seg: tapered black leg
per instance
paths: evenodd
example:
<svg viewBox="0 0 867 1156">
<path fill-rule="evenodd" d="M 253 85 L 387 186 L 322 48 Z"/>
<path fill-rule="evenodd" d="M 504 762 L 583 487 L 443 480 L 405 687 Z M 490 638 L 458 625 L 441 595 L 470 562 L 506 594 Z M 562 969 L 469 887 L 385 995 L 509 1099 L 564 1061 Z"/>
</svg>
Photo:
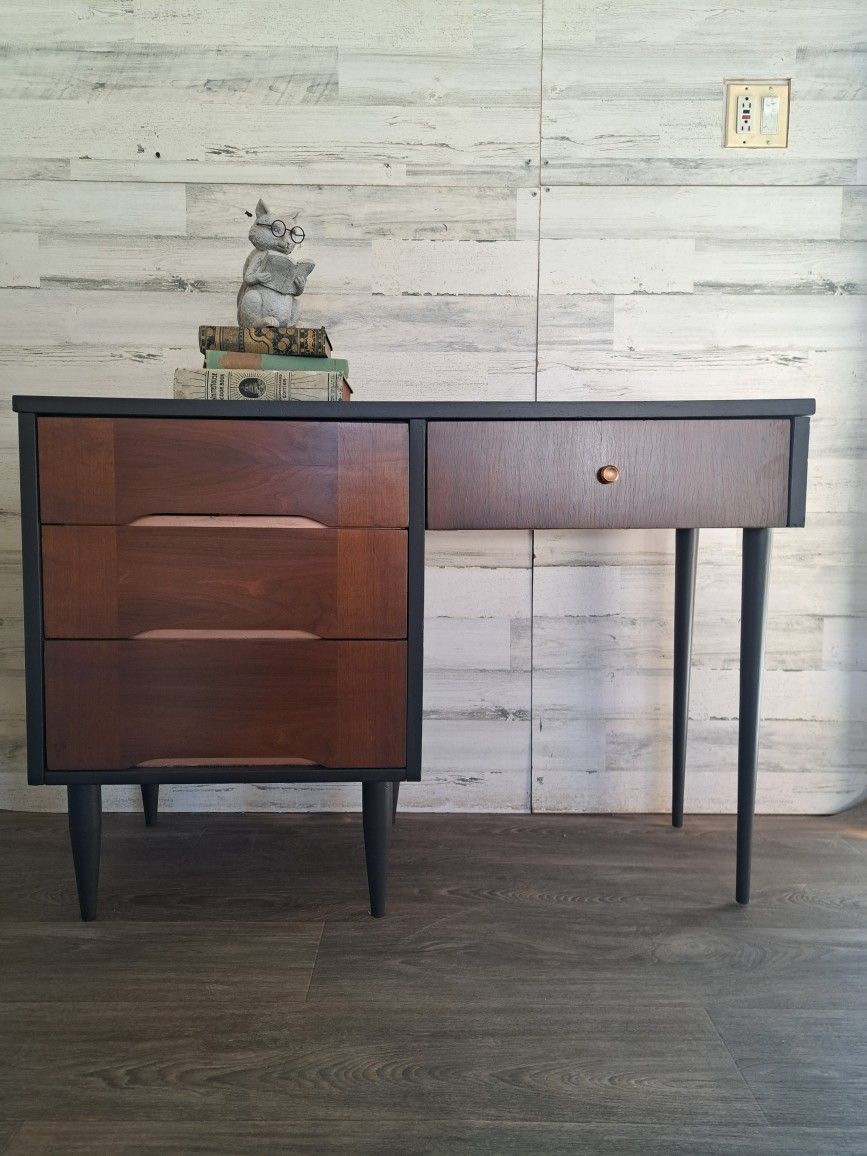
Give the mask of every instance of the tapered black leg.
<svg viewBox="0 0 867 1156">
<path fill-rule="evenodd" d="M 394 781 L 392 785 L 392 823 L 394 824 L 396 820 L 400 782 Z"/>
<path fill-rule="evenodd" d="M 158 815 L 159 783 L 149 783 L 147 784 L 141 784 L 141 789 L 145 821 L 147 826 L 150 827 L 157 825 Z"/>
<path fill-rule="evenodd" d="M 750 896 L 751 851 L 753 819 L 755 804 L 761 690 L 764 659 L 764 647 L 771 540 L 771 529 L 743 529 L 740 683 L 738 765 L 738 799 L 736 897 L 737 903 L 748 904 Z"/>
<path fill-rule="evenodd" d="M 366 782 L 362 784 L 363 824 L 371 916 L 380 917 L 385 915 L 388 857 L 393 817 L 392 784 L 387 782 Z"/>
<path fill-rule="evenodd" d="M 101 836 L 101 788 L 98 784 L 68 786 L 68 817 L 71 843 L 81 916 L 82 920 L 89 921 L 96 918 Z"/>
<path fill-rule="evenodd" d="M 674 632 L 673 724 L 672 753 L 672 825 L 679 828 L 683 825 L 683 814 L 691 665 L 698 535 L 698 529 L 676 529 Z"/>
</svg>

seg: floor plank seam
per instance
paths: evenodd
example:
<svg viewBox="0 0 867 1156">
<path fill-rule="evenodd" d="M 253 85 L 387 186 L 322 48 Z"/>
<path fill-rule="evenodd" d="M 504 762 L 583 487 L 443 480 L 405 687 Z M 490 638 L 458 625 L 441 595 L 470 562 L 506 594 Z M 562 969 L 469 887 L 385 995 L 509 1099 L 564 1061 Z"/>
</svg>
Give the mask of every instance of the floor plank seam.
<svg viewBox="0 0 867 1156">
<path fill-rule="evenodd" d="M 740 1079 L 760 1113 L 766 1127 L 773 1126 L 762 1105 L 740 1067 L 735 1057 L 706 1006 L 702 1006 L 702 1010 L 710 1023 L 714 1031 L 731 1060 Z"/>
<path fill-rule="evenodd" d="M 324 935 L 325 927 L 325 920 L 321 925 L 319 937 L 318 937 L 303 998 L 302 1004 L 308 1003 L 310 993 L 317 963 L 319 958 L 319 953 Z"/>
</svg>

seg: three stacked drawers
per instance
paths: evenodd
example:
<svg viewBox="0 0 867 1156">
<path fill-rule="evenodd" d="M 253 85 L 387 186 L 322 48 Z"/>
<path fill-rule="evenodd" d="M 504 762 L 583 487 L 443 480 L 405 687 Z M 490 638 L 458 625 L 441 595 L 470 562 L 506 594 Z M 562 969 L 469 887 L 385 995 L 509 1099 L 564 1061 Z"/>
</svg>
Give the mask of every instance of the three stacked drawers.
<svg viewBox="0 0 867 1156">
<path fill-rule="evenodd" d="M 406 423 L 40 417 L 37 426 L 42 546 L 46 763 L 49 770 L 82 771 L 177 765 L 298 765 L 337 769 L 405 766 L 407 589 L 408 431 Z"/>
</svg>

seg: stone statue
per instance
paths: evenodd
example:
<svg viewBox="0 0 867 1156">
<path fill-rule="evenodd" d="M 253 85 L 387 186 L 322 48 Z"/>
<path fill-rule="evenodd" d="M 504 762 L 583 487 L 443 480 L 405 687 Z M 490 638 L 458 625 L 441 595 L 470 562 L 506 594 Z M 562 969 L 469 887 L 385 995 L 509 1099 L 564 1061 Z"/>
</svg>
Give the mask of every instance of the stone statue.
<svg viewBox="0 0 867 1156">
<path fill-rule="evenodd" d="M 315 266 L 313 262 L 306 261 L 294 262 L 289 255 L 304 238 L 304 233 L 300 226 L 287 227 L 286 223 L 273 215 L 261 198 L 256 206 L 255 221 L 250 229 L 249 239 L 254 246 L 244 265 L 243 282 L 237 297 L 238 326 L 249 327 L 268 325 L 294 326 L 300 313 L 299 295 L 304 291 L 307 278 Z"/>
</svg>

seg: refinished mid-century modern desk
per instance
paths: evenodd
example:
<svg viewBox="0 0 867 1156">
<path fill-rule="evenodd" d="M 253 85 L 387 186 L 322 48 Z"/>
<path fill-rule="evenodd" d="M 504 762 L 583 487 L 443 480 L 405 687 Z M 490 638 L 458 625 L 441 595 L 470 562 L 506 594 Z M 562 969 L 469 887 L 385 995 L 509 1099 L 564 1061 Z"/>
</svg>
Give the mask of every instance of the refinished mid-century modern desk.
<svg viewBox="0 0 867 1156">
<path fill-rule="evenodd" d="M 810 400 L 572 403 L 249 403 L 16 396 L 20 432 L 29 782 L 67 785 L 71 839 L 82 918 L 95 917 L 103 783 L 141 783 L 147 823 L 155 823 L 159 783 L 360 781 L 371 913 L 384 914 L 388 848 L 399 783 L 421 778 L 424 543 L 425 529 L 671 527 L 676 533 L 673 777 L 672 823 L 682 824 L 695 571 L 699 527 L 743 527 L 736 899 L 748 902 L 771 528 L 804 525 Z"/>
</svg>

